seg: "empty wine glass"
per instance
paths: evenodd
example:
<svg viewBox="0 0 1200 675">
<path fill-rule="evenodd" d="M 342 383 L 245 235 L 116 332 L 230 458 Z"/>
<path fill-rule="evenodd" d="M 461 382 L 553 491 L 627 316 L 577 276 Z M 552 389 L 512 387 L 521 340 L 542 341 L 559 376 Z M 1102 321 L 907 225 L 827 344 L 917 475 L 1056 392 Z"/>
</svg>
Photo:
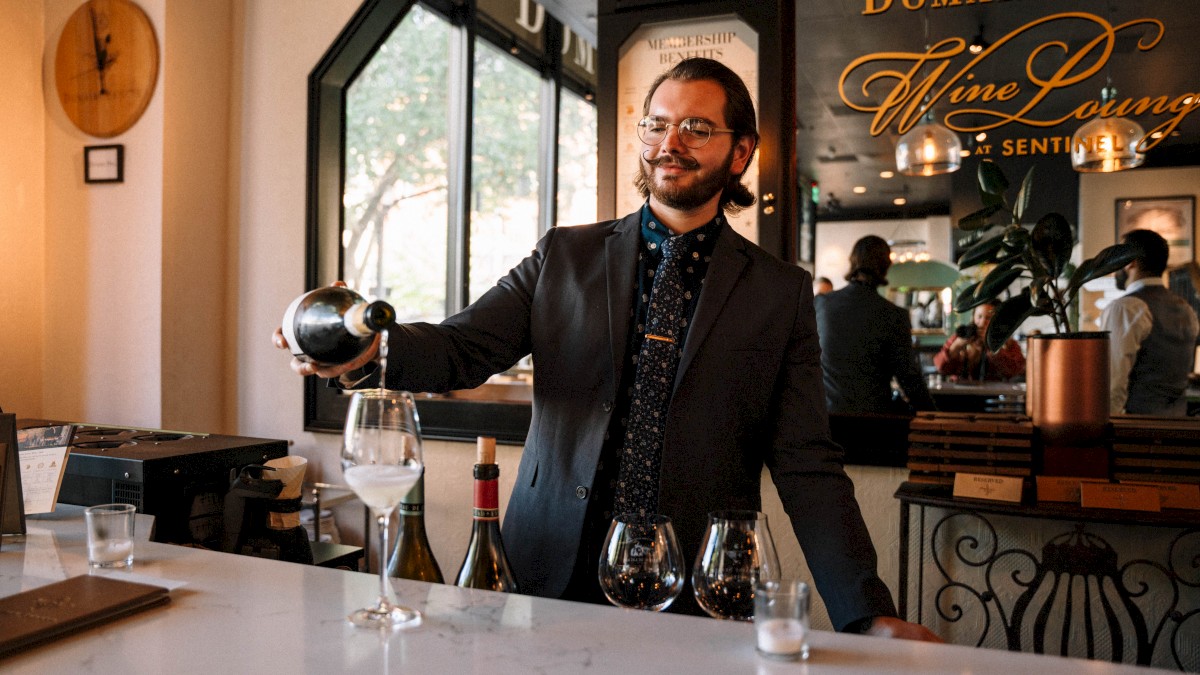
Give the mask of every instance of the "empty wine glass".
<svg viewBox="0 0 1200 675">
<path fill-rule="evenodd" d="M 419 623 L 422 615 L 416 610 L 397 605 L 392 601 L 393 593 L 387 573 L 388 531 L 391 516 L 402 499 L 418 480 L 423 468 L 421 441 L 413 396 L 407 392 L 377 389 L 355 392 L 351 398 L 345 425 L 341 458 L 345 481 L 370 509 L 378 525 L 380 544 L 380 594 L 375 606 L 354 611 L 348 618 L 351 623 L 360 627 L 389 629 Z"/>
<path fill-rule="evenodd" d="M 754 615 L 754 585 L 761 580 L 778 580 L 780 576 L 779 563 L 765 514 L 756 511 L 740 510 L 710 512 L 708 525 L 693 571 L 693 589 L 699 605 L 711 616 L 722 619 L 752 620 Z"/>
<path fill-rule="evenodd" d="M 621 607 L 659 611 L 666 609 L 680 594 L 684 582 L 682 556 L 670 518 L 662 515 L 641 516 L 634 514 L 620 514 L 614 518 L 608 531 L 600 557 L 598 573 L 601 587 L 609 601 Z"/>
</svg>

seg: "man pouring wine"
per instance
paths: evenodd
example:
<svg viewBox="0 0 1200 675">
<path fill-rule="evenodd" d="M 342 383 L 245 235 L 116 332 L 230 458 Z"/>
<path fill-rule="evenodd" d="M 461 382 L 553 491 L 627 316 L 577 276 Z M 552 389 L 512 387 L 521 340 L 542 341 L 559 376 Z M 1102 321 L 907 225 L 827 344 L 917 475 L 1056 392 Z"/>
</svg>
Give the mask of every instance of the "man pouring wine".
<svg viewBox="0 0 1200 675">
<path fill-rule="evenodd" d="M 756 153 L 758 138 L 753 103 L 742 80 L 724 65 L 710 59 L 687 59 L 661 75 L 648 92 L 637 131 L 644 146 L 635 185 L 647 200 L 641 209 L 618 220 L 549 231 L 528 256 L 475 303 L 439 324 L 402 324 L 389 328 L 387 387 L 435 392 L 474 387 L 531 353 L 536 366 L 532 420 L 502 528 L 509 556 L 522 593 L 604 603 L 597 576 L 600 549 L 614 514 L 668 515 L 685 556 L 695 556 L 711 513 L 722 509 L 761 510 L 760 477 L 764 463 L 769 469 L 836 629 L 936 641 L 926 628 L 897 619 L 890 593 L 876 573 L 876 555 L 842 464 L 842 451 L 829 439 L 810 274 L 769 255 L 731 229 L 724 215 L 751 206 L 755 199 L 740 179 Z M 296 373 L 335 379 L 344 386 L 379 386 L 374 347 L 348 363 L 328 366 L 293 359 Z M 699 613 L 691 588 L 687 587 L 669 610 Z M 277 330 L 276 346 L 288 346 Z"/>
</svg>

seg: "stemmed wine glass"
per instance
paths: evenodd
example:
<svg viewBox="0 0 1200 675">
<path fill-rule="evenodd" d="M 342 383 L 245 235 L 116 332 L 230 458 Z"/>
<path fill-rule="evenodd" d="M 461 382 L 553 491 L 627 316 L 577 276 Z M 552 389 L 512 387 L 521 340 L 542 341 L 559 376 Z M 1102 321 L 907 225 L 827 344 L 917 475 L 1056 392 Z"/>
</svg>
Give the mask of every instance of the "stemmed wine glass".
<svg viewBox="0 0 1200 675">
<path fill-rule="evenodd" d="M 387 572 L 388 533 L 391 516 L 402 499 L 416 483 L 423 469 L 422 449 L 414 399 L 409 392 L 375 389 L 355 392 L 351 398 L 345 425 L 341 458 L 345 482 L 370 509 L 377 523 L 380 541 L 380 594 L 375 606 L 354 611 L 348 618 L 351 623 L 360 627 L 389 629 L 419 623 L 421 616 L 419 611 L 393 603 L 393 592 Z"/>
<path fill-rule="evenodd" d="M 757 581 L 780 580 L 779 563 L 765 514 L 755 511 L 730 510 L 710 512 L 708 526 L 693 571 L 693 589 L 699 604 L 709 615 L 716 618 L 746 621 L 752 620 L 754 615 L 754 589 Z"/>
<path fill-rule="evenodd" d="M 667 609 L 680 593 L 684 584 L 682 556 L 670 518 L 662 515 L 640 516 L 626 513 L 616 516 L 611 523 L 600 556 L 598 574 L 601 587 L 609 601 L 621 607 L 659 611 Z"/>
</svg>

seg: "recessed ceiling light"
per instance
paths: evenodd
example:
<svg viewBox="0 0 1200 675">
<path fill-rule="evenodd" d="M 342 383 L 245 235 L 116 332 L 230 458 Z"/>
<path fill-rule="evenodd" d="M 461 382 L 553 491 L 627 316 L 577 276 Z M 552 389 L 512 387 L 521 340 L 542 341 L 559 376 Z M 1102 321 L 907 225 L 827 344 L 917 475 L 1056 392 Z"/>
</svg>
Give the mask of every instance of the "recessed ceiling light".
<svg viewBox="0 0 1200 675">
<path fill-rule="evenodd" d="M 867 191 L 866 187 L 862 186 L 855 186 L 852 191 L 856 194 L 863 194 Z"/>
<path fill-rule="evenodd" d="M 893 204 L 900 206 L 904 205 L 908 202 L 905 198 L 901 197 L 896 197 L 898 198 L 893 199 Z"/>
<path fill-rule="evenodd" d="M 981 142 L 987 139 L 987 133 L 985 132 L 979 132 L 975 137 L 975 141 Z"/>
<path fill-rule="evenodd" d="M 889 179 L 894 177 L 894 172 L 889 170 L 885 170 L 880 172 L 880 177 L 885 179 Z"/>
<path fill-rule="evenodd" d="M 971 151 L 967 149 L 962 149 L 959 153 L 961 157 L 965 158 L 970 156 L 971 155 Z"/>
</svg>

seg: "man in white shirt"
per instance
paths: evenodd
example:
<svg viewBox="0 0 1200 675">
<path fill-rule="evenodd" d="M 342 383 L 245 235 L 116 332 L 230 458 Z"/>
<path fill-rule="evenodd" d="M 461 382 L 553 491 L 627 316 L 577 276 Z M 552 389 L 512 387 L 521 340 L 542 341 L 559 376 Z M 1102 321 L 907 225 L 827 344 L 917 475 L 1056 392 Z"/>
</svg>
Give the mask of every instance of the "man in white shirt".
<svg viewBox="0 0 1200 675">
<path fill-rule="evenodd" d="M 1184 416 L 1187 412 L 1185 393 L 1188 375 L 1192 371 L 1196 342 L 1200 327 L 1196 314 L 1184 300 L 1166 289 L 1162 281 L 1170 249 L 1165 239 L 1153 231 L 1138 229 L 1125 234 L 1123 241 L 1140 249 L 1138 257 L 1115 275 L 1118 287 L 1128 292 L 1106 307 L 1100 319 L 1101 328 L 1110 332 L 1110 408 L 1112 413 L 1175 416 Z"/>
</svg>

